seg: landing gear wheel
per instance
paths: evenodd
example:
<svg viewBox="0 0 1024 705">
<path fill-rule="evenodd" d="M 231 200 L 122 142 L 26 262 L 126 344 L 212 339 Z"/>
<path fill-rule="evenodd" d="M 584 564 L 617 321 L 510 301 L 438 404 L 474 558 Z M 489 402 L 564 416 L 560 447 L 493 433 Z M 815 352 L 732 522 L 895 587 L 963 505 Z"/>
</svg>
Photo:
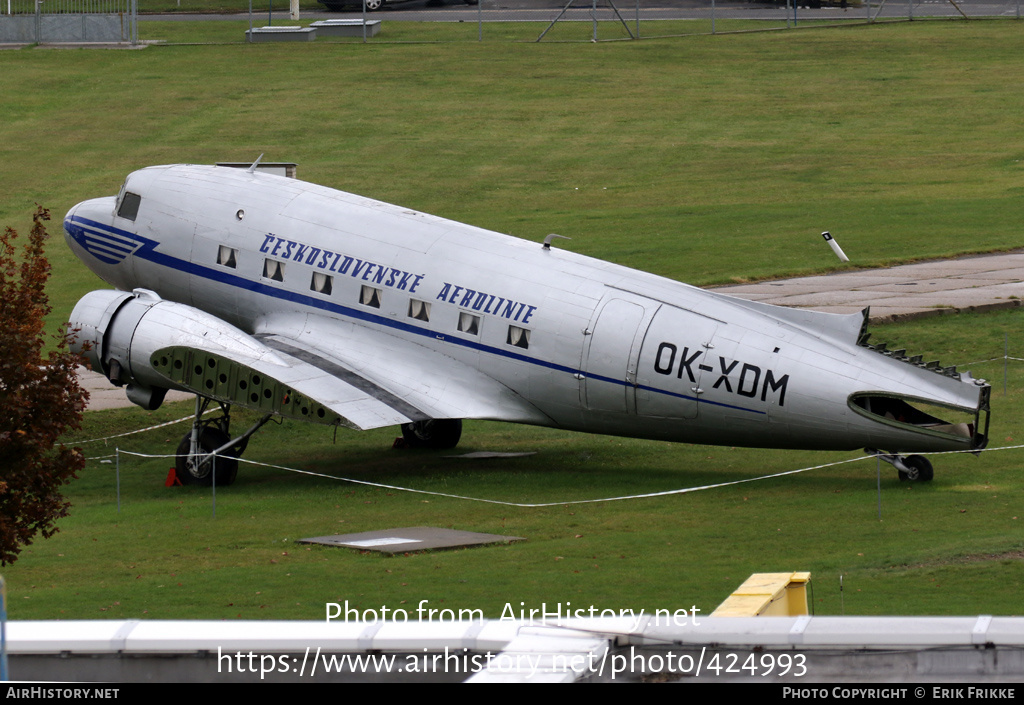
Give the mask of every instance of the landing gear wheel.
<svg viewBox="0 0 1024 705">
<path fill-rule="evenodd" d="M 371 12 L 380 9 L 384 4 L 384 0 L 365 0 L 365 4 L 366 10 Z"/>
<path fill-rule="evenodd" d="M 449 449 L 455 447 L 460 440 L 462 429 L 462 419 L 429 419 L 405 424 L 401 427 L 404 440 L 412 448 Z"/>
<path fill-rule="evenodd" d="M 903 463 L 908 469 L 908 471 L 899 470 L 898 472 L 900 481 L 923 482 L 931 481 L 934 475 L 933 468 L 929 460 L 923 456 L 917 455 L 912 455 L 903 459 Z"/>
<path fill-rule="evenodd" d="M 191 445 L 191 431 L 183 437 L 178 447 L 175 468 L 177 478 L 185 485 L 209 486 L 213 484 L 214 476 L 214 459 L 210 458 L 200 463 L 190 455 Z M 216 458 L 216 486 L 227 486 L 233 483 L 237 475 L 238 465 L 237 457 L 238 451 L 236 447 L 229 447 Z M 200 436 L 200 447 L 204 453 L 209 453 L 221 447 L 232 438 L 216 427 L 204 426 Z"/>
</svg>

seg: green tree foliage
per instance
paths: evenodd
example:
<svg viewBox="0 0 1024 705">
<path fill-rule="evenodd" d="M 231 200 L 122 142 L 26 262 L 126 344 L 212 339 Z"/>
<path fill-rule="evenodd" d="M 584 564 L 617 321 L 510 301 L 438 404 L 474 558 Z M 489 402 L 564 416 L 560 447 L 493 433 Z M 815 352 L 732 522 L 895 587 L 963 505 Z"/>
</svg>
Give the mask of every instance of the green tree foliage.
<svg viewBox="0 0 1024 705">
<path fill-rule="evenodd" d="M 38 532 L 46 539 L 58 530 L 54 522 L 67 514 L 70 504 L 63 499 L 60 489 L 84 467 L 84 456 L 79 448 L 67 448 L 57 440 L 67 431 L 79 428 L 88 396 L 77 380 L 78 357 L 69 351 L 66 335 L 56 335 L 49 353 L 43 357 L 48 337 L 44 330 L 44 317 L 51 311 L 45 289 L 51 268 L 44 254 L 48 211 L 40 207 L 34 216 L 34 225 L 21 257 L 16 256 L 14 241 L 19 235 L 8 227 L 0 238 L 0 564 L 13 563 L 24 546 L 30 543 Z"/>
</svg>

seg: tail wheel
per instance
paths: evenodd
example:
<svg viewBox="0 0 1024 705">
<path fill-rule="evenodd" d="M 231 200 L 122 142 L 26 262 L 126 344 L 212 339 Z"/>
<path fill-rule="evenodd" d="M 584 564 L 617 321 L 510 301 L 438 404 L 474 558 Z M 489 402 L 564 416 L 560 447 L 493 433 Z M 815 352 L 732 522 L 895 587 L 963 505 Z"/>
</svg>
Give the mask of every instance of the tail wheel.
<svg viewBox="0 0 1024 705">
<path fill-rule="evenodd" d="M 235 447 L 230 447 L 215 458 L 208 458 L 200 462 L 190 455 L 191 445 L 191 433 L 187 433 L 178 446 L 175 467 L 177 478 L 185 485 L 209 486 L 213 484 L 215 466 L 217 486 L 229 486 L 236 479 L 238 467 L 237 455 L 238 451 Z M 229 442 L 231 438 L 218 428 L 204 425 L 200 437 L 200 448 L 205 453 L 209 453 Z"/>
<path fill-rule="evenodd" d="M 448 449 L 455 447 L 461 438 L 462 426 L 462 419 L 430 419 L 405 424 L 401 427 L 404 440 L 411 447 L 417 448 Z"/>
<path fill-rule="evenodd" d="M 929 460 L 923 456 L 917 455 L 912 455 L 903 459 L 903 465 L 909 469 L 906 471 L 898 470 L 900 481 L 924 482 L 931 481 L 934 475 L 933 468 Z"/>
</svg>

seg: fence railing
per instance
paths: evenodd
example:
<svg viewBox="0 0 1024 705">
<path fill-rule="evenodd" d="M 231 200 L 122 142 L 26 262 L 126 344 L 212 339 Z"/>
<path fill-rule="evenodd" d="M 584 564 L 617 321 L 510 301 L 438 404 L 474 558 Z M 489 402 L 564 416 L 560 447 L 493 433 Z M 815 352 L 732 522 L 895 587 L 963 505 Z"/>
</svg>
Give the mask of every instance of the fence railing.
<svg viewBox="0 0 1024 705">
<path fill-rule="evenodd" d="M 137 21 L 137 0 L 0 0 L 0 43 L 138 43 Z"/>
<path fill-rule="evenodd" d="M 466 31 L 458 33 L 456 41 L 505 39 L 511 41 L 606 41 L 799 27 L 823 23 L 864 23 L 935 18 L 1022 18 L 1022 0 L 782 0 L 760 1 L 736 0 L 533 0 L 473 0 L 473 5 L 461 0 L 386 0 L 383 9 L 371 13 L 362 0 L 338 0 L 328 18 L 379 20 L 390 25 L 388 30 L 354 38 L 362 42 L 452 41 L 453 33 L 445 32 L 443 37 L 429 29 L 441 23 L 459 23 Z M 137 42 L 137 0 L 0 0 L 0 42 Z M 278 23 L 281 13 L 271 21 L 267 12 L 255 11 L 252 16 L 258 24 Z M 303 13 L 301 25 L 323 17 L 323 13 Z"/>
<path fill-rule="evenodd" d="M 33 0 L 0 0 L 0 14 L 9 15 L 34 15 L 37 11 L 41 14 L 47 15 L 54 14 L 129 14 L 131 10 L 131 0 L 44 0 L 40 2 Z"/>
<path fill-rule="evenodd" d="M 1022 18 L 1021 0 L 604 0 L 474 0 L 471 5 L 461 0 L 384 0 L 384 6 L 374 13 L 359 0 L 332 0 L 324 4 L 332 8 L 330 17 L 381 22 L 386 26 L 380 32 L 360 37 L 356 41 L 387 43 L 409 41 L 451 41 L 452 32 L 441 38 L 430 27 L 442 23 L 460 23 L 466 30 L 458 39 L 467 41 L 501 38 L 516 41 L 605 41 L 800 27 L 816 24 L 851 24 L 938 18 L 964 19 L 985 18 Z M 267 11 L 257 15 L 258 23 L 266 25 Z M 313 15 L 303 13 L 302 25 Z M 414 31 L 406 23 L 419 23 Z M 365 0 L 373 5 L 378 0 Z"/>
</svg>

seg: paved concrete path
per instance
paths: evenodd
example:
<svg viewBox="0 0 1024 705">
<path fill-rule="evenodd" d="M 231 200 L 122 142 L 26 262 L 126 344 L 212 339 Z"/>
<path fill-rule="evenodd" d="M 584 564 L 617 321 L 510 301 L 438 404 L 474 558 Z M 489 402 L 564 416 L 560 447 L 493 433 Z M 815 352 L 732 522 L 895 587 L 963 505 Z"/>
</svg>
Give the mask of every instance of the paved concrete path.
<svg viewBox="0 0 1024 705">
<path fill-rule="evenodd" d="M 825 275 L 713 288 L 722 293 L 771 304 L 838 313 L 853 313 L 870 306 L 871 321 L 879 322 L 913 318 L 953 311 L 999 309 L 1024 305 L 1024 250 L 1010 253 L 975 256 L 951 260 L 930 261 L 881 269 L 861 270 Z"/>
<path fill-rule="evenodd" d="M 115 387 L 101 374 L 79 367 L 78 369 L 80 381 L 89 393 L 89 399 L 88 410 L 100 410 L 132 406 L 132 402 L 128 401 L 124 387 Z M 194 395 L 176 391 L 168 391 L 164 401 L 171 402 L 194 398 Z"/>
<path fill-rule="evenodd" d="M 957 310 L 990 310 L 1024 305 L 1024 251 L 918 263 L 882 269 L 862 270 L 825 275 L 714 288 L 714 290 L 739 297 L 779 305 L 839 313 L 857 312 L 870 305 L 872 321 L 889 321 L 936 314 Z M 102 376 L 83 369 L 81 377 L 90 394 L 89 410 L 130 406 L 123 389 L 114 387 Z M 192 398 L 186 393 L 168 392 L 167 401 Z"/>
</svg>

